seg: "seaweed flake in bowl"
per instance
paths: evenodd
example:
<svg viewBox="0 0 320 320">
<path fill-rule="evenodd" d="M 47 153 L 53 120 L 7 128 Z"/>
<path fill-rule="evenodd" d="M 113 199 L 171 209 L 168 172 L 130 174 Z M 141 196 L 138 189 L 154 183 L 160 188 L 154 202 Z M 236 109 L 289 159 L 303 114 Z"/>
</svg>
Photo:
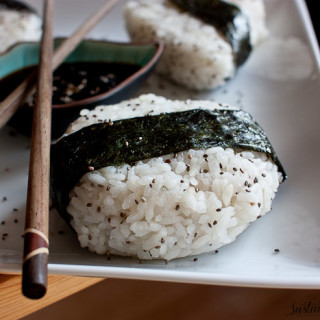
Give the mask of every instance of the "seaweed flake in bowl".
<svg viewBox="0 0 320 320">
<path fill-rule="evenodd" d="M 163 46 L 160 42 L 148 43 L 119 43 L 95 40 L 84 40 L 53 74 L 52 119 L 52 138 L 57 138 L 64 132 L 69 123 L 78 117 L 80 110 L 84 108 L 91 109 L 97 105 L 115 103 L 132 96 L 138 88 L 152 71 L 162 52 Z M 33 71 L 39 61 L 39 42 L 21 42 L 0 56 L 0 102 L 4 99 L 12 90 Z M 31 135 L 32 117 L 34 101 L 32 96 L 18 111 L 8 123 L 23 134 Z M 54 39 L 55 48 L 60 45 L 63 39 Z"/>
</svg>

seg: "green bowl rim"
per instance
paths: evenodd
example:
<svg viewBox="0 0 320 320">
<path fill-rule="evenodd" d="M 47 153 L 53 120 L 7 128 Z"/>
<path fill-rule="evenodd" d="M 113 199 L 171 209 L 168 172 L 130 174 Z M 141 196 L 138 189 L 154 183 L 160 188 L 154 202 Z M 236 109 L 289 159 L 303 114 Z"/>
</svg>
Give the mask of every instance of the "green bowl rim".
<svg viewBox="0 0 320 320">
<path fill-rule="evenodd" d="M 141 47 L 148 46 L 152 46 L 156 49 L 151 59 L 143 66 L 137 71 L 131 75 L 115 87 L 103 93 L 84 99 L 64 104 L 52 105 L 52 109 L 61 109 L 77 107 L 82 106 L 84 109 L 86 105 L 89 105 L 105 99 L 110 96 L 121 90 L 129 84 L 139 77 L 144 74 L 154 66 L 159 59 L 163 51 L 164 45 L 163 41 L 128 42 L 120 42 L 104 40 L 90 39 L 85 39 L 81 42 L 90 42 L 122 46 L 124 47 L 137 46 Z M 11 46 L 5 51 L 0 54 L 0 58 L 3 56 L 8 54 L 17 47 L 24 44 L 39 44 L 39 41 L 22 41 L 16 43 Z M 53 40 L 62 40 L 67 38 L 62 37 L 58 37 Z M 28 107 L 33 109 L 33 106 Z"/>
</svg>

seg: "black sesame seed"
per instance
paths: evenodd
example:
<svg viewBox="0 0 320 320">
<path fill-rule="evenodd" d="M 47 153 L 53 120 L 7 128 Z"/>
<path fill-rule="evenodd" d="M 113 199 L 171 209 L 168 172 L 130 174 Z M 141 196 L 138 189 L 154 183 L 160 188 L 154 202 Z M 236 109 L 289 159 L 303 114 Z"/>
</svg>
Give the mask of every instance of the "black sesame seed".
<svg viewBox="0 0 320 320">
<path fill-rule="evenodd" d="M 198 261 L 198 258 L 194 258 L 193 261 L 196 261 L 194 262 Z"/>
<path fill-rule="evenodd" d="M 275 250 L 274 248 L 274 252 L 278 253 L 279 251 L 280 253 L 280 249 L 276 248 Z"/>
</svg>

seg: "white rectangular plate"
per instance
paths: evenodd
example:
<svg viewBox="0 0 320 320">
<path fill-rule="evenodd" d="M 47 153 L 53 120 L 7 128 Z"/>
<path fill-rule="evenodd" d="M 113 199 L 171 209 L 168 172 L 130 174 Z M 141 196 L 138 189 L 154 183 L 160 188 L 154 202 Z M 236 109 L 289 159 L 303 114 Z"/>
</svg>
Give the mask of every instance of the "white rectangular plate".
<svg viewBox="0 0 320 320">
<path fill-rule="evenodd" d="M 223 87 L 208 93 L 192 93 L 171 84 L 153 74 L 137 94 L 152 92 L 171 98 L 213 99 L 221 103 L 239 106 L 250 112 L 267 132 L 288 174 L 288 180 L 282 184 L 274 202 L 272 211 L 254 223 L 233 243 L 220 249 L 219 253 L 199 255 L 196 262 L 193 257 L 174 260 L 166 264 L 162 261 L 139 263 L 138 259 L 113 257 L 108 261 L 106 257 L 90 253 L 85 249 L 81 249 L 74 234 L 54 210 L 50 211 L 50 254 L 49 273 L 56 274 L 158 280 L 197 283 L 262 287 L 303 288 L 320 288 L 320 216 L 319 212 L 320 150 L 320 135 L 318 122 L 320 118 L 319 53 L 312 27 L 303 1 L 281 0 L 267 0 L 266 4 L 267 12 L 267 22 L 270 32 L 270 38 L 256 50 L 234 78 Z M 12 129 L 6 127 L 0 131 L 0 272 L 20 272 L 21 268 L 25 207 L 30 139 L 17 134 L 12 134 Z M 60 36 L 69 35 L 86 17 L 97 9 L 105 1 L 68 0 L 56 1 L 55 24 L 55 35 Z M 128 41 L 120 5 L 95 28 L 90 37 L 121 41 Z M 41 0 L 28 0 L 30 4 L 41 10 Z M 277 253 L 273 252 L 276 248 L 281 250 Z"/>
</svg>

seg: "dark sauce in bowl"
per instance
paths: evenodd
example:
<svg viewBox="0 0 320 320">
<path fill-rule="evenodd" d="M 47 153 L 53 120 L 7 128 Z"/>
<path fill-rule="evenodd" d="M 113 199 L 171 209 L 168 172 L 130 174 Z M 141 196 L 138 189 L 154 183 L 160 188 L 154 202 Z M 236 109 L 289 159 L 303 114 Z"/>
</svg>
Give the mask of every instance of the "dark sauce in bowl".
<svg viewBox="0 0 320 320">
<path fill-rule="evenodd" d="M 116 102 L 123 98 L 130 96 L 135 89 L 134 83 L 128 82 L 130 76 L 137 73 L 142 67 L 136 64 L 115 62 L 66 62 L 54 71 L 53 77 L 52 94 L 52 130 L 51 134 L 53 139 L 59 137 L 65 130 L 70 122 L 74 121 L 79 115 L 80 110 L 84 108 L 92 108 L 97 105 L 104 104 L 108 99 L 108 103 Z M 31 132 L 32 117 L 34 102 L 34 96 L 31 96 L 11 119 L 8 124 L 16 129 L 24 135 L 30 136 Z M 0 101 L 4 100 L 31 72 L 35 70 L 35 66 L 30 66 L 14 72 L 0 80 Z M 127 82 L 125 92 L 118 93 L 118 88 Z"/>
<path fill-rule="evenodd" d="M 130 76 L 139 70 L 140 66 L 132 64 L 99 62 L 75 62 L 73 63 L 65 63 L 55 70 L 53 75 L 52 94 L 52 103 L 55 107 L 87 99 L 104 93 L 114 88 Z M 36 68 L 32 66 L 15 72 L 0 80 L 0 101 L 2 100 L 22 82 Z M 30 107 L 35 103 L 32 96 L 24 105 Z"/>
<path fill-rule="evenodd" d="M 116 63 L 109 63 L 103 62 L 99 63 L 93 62 L 77 62 L 63 64 L 54 72 L 53 79 L 53 105 L 63 104 L 86 99 L 106 92 L 114 88 L 130 76 L 139 70 L 140 66 L 132 64 Z"/>
</svg>

